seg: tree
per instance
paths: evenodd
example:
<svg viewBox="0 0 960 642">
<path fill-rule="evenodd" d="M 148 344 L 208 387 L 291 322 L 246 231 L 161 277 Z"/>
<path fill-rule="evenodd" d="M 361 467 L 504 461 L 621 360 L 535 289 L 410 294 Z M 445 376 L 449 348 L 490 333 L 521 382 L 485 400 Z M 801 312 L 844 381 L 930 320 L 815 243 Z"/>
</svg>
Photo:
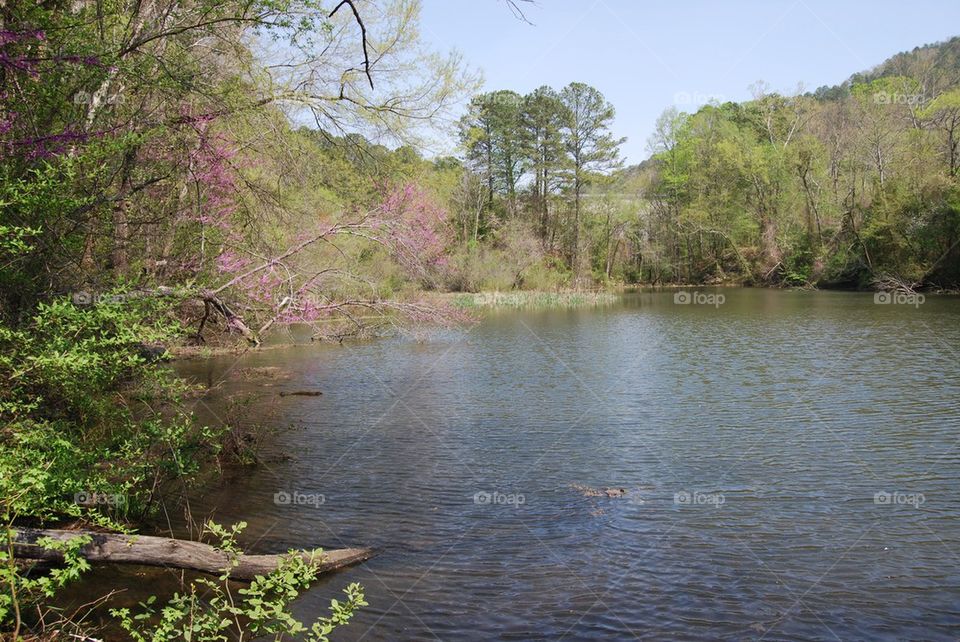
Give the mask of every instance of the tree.
<svg viewBox="0 0 960 642">
<path fill-rule="evenodd" d="M 0 271 L 3 310 L 13 315 L 50 292 L 109 287 L 111 282 L 220 283 L 219 255 L 273 256 L 299 244 L 290 219 L 314 227 L 327 215 L 330 203 L 285 178 L 314 162 L 332 166 L 335 153 L 297 140 L 286 114 L 308 115 L 323 128 L 317 134 L 369 158 L 385 158 L 383 151 L 357 141 L 358 132 L 395 141 L 417 141 L 419 130 L 470 85 L 457 56 L 444 57 L 423 50 L 417 38 L 418 1 L 384 0 L 360 14 L 350 2 L 322 6 L 313 0 L 285 0 L 118 3 L 92 0 L 72 3 L 15 3 L 4 9 L 0 74 L 7 90 L 0 97 L 0 145 L 5 223 L 39 232 L 30 250 Z M 341 201 L 339 226 L 352 212 L 375 209 L 381 178 L 395 182 L 401 177 L 362 170 L 345 155 L 341 179 L 367 194 L 358 202 Z M 404 148 L 391 156 L 400 167 L 420 163 Z M 351 129 L 355 137 L 335 137 Z"/>
<path fill-rule="evenodd" d="M 930 118 L 936 126 L 944 132 L 947 161 L 946 169 L 949 177 L 956 177 L 960 168 L 960 88 L 955 88 L 942 94 L 936 98 L 926 107 L 922 113 L 925 117 Z"/>
<path fill-rule="evenodd" d="M 549 216 L 549 201 L 552 194 L 562 186 L 563 177 L 562 173 L 567 162 L 562 131 L 568 117 L 566 110 L 557 93 L 551 87 L 543 86 L 523 98 L 522 120 L 524 153 L 534 176 L 532 188 L 532 207 L 535 214 L 536 225 L 542 242 L 546 242 L 548 238 Z"/>
<path fill-rule="evenodd" d="M 569 255 L 571 266 L 575 272 L 579 272 L 579 241 L 581 217 L 581 203 L 584 187 L 590 182 L 591 174 L 608 171 L 619 166 L 619 147 L 626 139 L 615 139 L 609 130 L 615 115 L 615 109 L 598 90 L 585 84 L 573 82 L 560 92 L 560 99 L 565 108 L 563 132 L 565 148 L 570 160 L 568 178 L 573 194 L 574 211 Z"/>
<path fill-rule="evenodd" d="M 508 213 L 512 215 L 517 211 L 517 188 L 525 169 L 520 123 L 522 98 L 516 92 L 501 90 L 475 96 L 471 101 L 467 113 L 460 121 L 460 141 L 465 150 L 468 163 L 487 180 L 487 210 L 493 212 L 496 195 L 505 198 Z"/>
</svg>

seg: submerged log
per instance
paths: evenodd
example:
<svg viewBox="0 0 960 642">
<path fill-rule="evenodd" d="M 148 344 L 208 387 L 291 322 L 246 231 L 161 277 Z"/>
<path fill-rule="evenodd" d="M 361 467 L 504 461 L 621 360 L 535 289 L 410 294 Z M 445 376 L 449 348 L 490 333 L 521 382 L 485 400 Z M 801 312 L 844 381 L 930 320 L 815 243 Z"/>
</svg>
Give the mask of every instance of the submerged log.
<svg viewBox="0 0 960 642">
<path fill-rule="evenodd" d="M 14 529 L 13 551 L 16 558 L 61 562 L 63 558 L 61 553 L 46 549 L 36 544 L 37 539 L 45 537 L 63 541 L 86 535 L 91 537 L 92 542 L 81 549 L 80 554 L 89 561 L 165 567 L 198 571 L 218 575 L 231 564 L 229 554 L 210 545 L 194 541 L 152 536 L 105 533 L 78 530 L 74 531 L 39 529 Z M 249 555 L 239 555 L 236 566 L 231 569 L 230 578 L 238 580 L 251 580 L 258 575 L 266 575 L 277 568 L 285 554 Z M 318 570 L 322 573 L 364 561 L 375 554 L 369 547 L 326 550 L 319 557 Z M 309 560 L 312 553 L 305 551 L 297 551 L 305 559 Z"/>
</svg>

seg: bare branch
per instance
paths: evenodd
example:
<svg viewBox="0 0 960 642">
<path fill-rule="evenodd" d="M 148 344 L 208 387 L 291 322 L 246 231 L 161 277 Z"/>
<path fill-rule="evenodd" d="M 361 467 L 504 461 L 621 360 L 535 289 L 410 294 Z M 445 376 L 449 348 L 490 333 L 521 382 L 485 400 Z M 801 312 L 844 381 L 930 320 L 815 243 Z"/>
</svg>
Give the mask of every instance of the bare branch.
<svg viewBox="0 0 960 642">
<path fill-rule="evenodd" d="M 330 13 L 328 18 L 332 18 L 342 6 L 347 5 L 349 6 L 361 30 L 363 54 L 364 54 L 364 65 L 365 73 L 372 90 L 374 85 L 370 71 L 370 62 L 368 52 L 366 27 L 353 1 L 354 0 L 342 0 Z"/>
<path fill-rule="evenodd" d="M 519 3 L 521 2 L 535 5 L 534 0 L 505 0 L 505 1 L 513 14 L 516 18 L 521 20 L 532 26 L 533 24 L 526 16 Z"/>
</svg>

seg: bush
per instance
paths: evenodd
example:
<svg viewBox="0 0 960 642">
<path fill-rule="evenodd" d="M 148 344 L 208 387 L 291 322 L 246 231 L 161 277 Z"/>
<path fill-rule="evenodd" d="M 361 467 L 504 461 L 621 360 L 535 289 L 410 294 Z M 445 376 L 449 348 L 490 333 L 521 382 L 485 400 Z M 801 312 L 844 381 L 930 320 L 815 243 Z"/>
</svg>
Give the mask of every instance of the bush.
<svg viewBox="0 0 960 642">
<path fill-rule="evenodd" d="M 449 291 L 462 292 L 521 290 L 556 290 L 569 283 L 571 274 L 561 261 L 545 254 L 535 232 L 522 222 L 509 221 L 504 223 L 494 232 L 492 242 L 488 245 L 470 244 L 460 247 L 450 256 L 444 281 L 445 286 Z"/>
<path fill-rule="evenodd" d="M 118 299 L 114 301 L 81 307 L 63 299 L 40 304 L 30 321 L 21 328 L 0 327 L 0 419 L 5 425 L 0 435 L 0 495 L 18 498 L 16 506 L 7 508 L 18 517 L 46 521 L 83 516 L 95 522 L 142 512 L 159 482 L 191 472 L 216 443 L 216 430 L 194 426 L 191 417 L 176 406 L 184 385 L 167 370 L 150 362 L 143 345 L 168 340 L 178 328 L 164 316 L 165 305 L 156 299 Z M 77 494 L 107 494 L 116 500 L 87 507 L 77 503 Z"/>
<path fill-rule="evenodd" d="M 151 511 L 155 494 L 167 481 L 190 482 L 203 462 L 218 453 L 224 430 L 198 426 L 180 402 L 185 387 L 170 371 L 149 360 L 143 343 L 168 341 L 178 329 L 166 316 L 166 305 L 157 299 L 116 296 L 95 305 L 79 306 L 63 299 L 39 305 L 33 317 L 19 329 L 0 325 L 0 420 L 0 509 L 2 516 L 0 548 L 0 630 L 12 631 L 16 640 L 24 627 L 42 634 L 48 610 L 43 602 L 90 567 L 78 552 L 87 539 L 45 543 L 65 554 L 66 564 L 48 575 L 24 576 L 10 553 L 15 524 L 44 524 L 73 518 L 123 531 L 129 519 Z M 360 586 L 348 586 L 346 603 L 333 602 L 331 616 L 317 621 L 310 629 L 291 617 L 287 605 L 316 578 L 316 564 L 293 555 L 274 573 L 257 579 L 234 600 L 225 575 L 217 583 L 207 579 L 194 580 L 187 594 L 174 596 L 159 614 L 148 605 L 138 617 L 123 609 L 116 613 L 130 636 L 137 640 L 227 640 L 226 632 L 243 638 L 244 631 L 280 637 L 305 633 L 310 640 L 322 642 L 334 627 L 348 620 L 355 609 L 365 604 Z M 239 554 L 234 539 L 242 524 L 228 531 L 211 523 L 207 530 L 220 538 L 222 548 Z M 197 588 L 213 592 L 214 598 L 198 598 Z"/>
<path fill-rule="evenodd" d="M 230 639 L 244 639 L 247 632 L 257 636 L 268 636 L 276 642 L 290 636 L 300 636 L 308 642 L 328 642 L 328 636 L 335 628 L 348 622 L 358 608 L 367 605 L 363 591 L 359 584 L 350 584 L 344 591 L 347 599 L 343 602 L 332 599 L 329 616 L 318 618 L 309 628 L 293 616 L 289 608 L 292 601 L 315 581 L 322 552 L 316 551 L 309 561 L 297 554 L 286 555 L 277 570 L 265 576 L 258 576 L 245 588 L 237 589 L 235 597 L 229 583 L 229 574 L 241 552 L 236 543 L 236 537 L 247 525 L 242 522 L 228 530 L 209 521 L 205 530 L 221 539 L 219 547 L 230 555 L 231 563 L 216 580 L 200 578 L 191 582 L 188 593 L 176 594 L 158 611 L 155 607 L 155 596 L 140 604 L 141 612 L 134 616 L 127 608 L 113 610 L 112 614 L 119 619 L 122 627 L 134 642 L 166 642 L 172 640 L 226 641 Z"/>
<path fill-rule="evenodd" d="M 160 300 L 117 297 L 113 301 L 81 307 L 64 298 L 37 305 L 34 315 L 18 328 L 0 324 L 0 476 L 0 509 L 4 534 L 1 548 L 10 551 L 13 524 L 43 524 L 73 519 L 122 530 L 130 518 L 148 512 L 154 494 L 166 480 L 188 478 L 205 455 L 216 448 L 217 432 L 198 425 L 175 404 L 183 387 L 169 371 L 149 362 L 143 343 L 167 340 L 178 328 L 165 317 L 165 305 Z M 29 588 L 34 581 L 19 576 L 14 560 L 6 556 L 2 561 L 10 586 L 20 583 L 24 590 L 6 593 L 0 613 L 0 627 L 10 626 L 20 603 L 28 604 L 30 596 L 48 597 L 59 584 L 48 582 L 35 591 Z"/>
</svg>

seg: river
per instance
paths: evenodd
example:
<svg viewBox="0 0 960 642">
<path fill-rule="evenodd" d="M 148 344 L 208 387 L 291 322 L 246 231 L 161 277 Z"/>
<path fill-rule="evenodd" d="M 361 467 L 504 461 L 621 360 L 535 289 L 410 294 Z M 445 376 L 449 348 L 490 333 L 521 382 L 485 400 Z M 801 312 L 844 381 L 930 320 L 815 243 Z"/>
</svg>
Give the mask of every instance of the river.
<svg viewBox="0 0 960 642">
<path fill-rule="evenodd" d="M 375 559 L 324 579 L 295 605 L 298 616 L 312 619 L 350 581 L 363 583 L 370 605 L 336 636 L 337 641 L 713 639 L 814 640 L 956 640 L 960 622 L 960 299 L 928 296 L 925 301 L 877 303 L 872 294 L 744 289 L 701 290 L 678 303 L 674 292 L 640 292 L 600 308 L 490 312 L 474 327 L 351 344 L 300 346 L 181 364 L 185 375 L 218 385 L 197 408 L 211 422 L 227 412 L 227 398 L 245 394 L 256 400 L 241 413 L 247 421 L 269 421 L 276 430 L 261 447 L 262 466 L 230 473 L 190 499 L 193 514 L 250 523 L 243 540 L 253 551 L 369 545 L 380 549 Z M 234 375 L 258 367 L 281 367 L 291 378 L 267 382 Z M 589 497 L 582 487 L 626 489 L 625 497 Z M 278 390 L 320 390 L 322 397 L 278 397 Z"/>
</svg>

